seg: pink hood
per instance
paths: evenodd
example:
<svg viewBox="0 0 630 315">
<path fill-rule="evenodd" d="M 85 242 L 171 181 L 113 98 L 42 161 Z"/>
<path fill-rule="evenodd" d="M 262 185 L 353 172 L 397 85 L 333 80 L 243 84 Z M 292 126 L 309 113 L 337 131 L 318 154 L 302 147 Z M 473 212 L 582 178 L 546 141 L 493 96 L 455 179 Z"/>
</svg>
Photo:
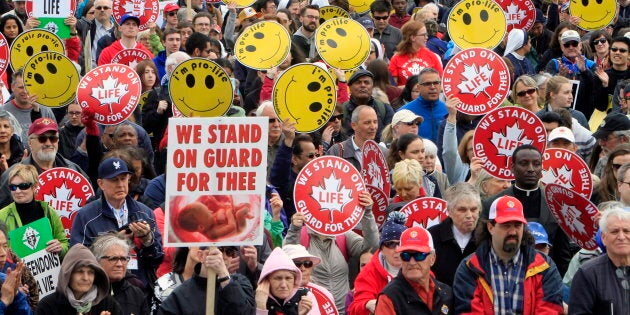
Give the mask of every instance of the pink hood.
<svg viewBox="0 0 630 315">
<path fill-rule="evenodd" d="M 289 257 L 280 247 L 276 247 L 272 252 L 267 259 L 262 269 L 260 277 L 258 282 L 259 284 L 266 278 L 271 274 L 276 271 L 283 270 L 287 270 L 295 273 L 295 282 L 294 286 L 296 291 L 300 287 L 301 279 L 302 275 L 300 269 L 296 267 L 292 260 Z"/>
</svg>

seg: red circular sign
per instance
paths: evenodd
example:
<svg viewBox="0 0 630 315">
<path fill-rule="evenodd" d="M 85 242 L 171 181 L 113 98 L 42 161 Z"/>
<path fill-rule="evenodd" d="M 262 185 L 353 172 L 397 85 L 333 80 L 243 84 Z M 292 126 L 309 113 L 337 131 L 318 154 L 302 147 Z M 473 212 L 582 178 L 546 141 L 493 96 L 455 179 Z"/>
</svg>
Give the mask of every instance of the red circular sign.
<svg viewBox="0 0 630 315">
<path fill-rule="evenodd" d="M 322 156 L 311 161 L 298 173 L 294 188 L 294 201 L 296 210 L 305 215 L 305 225 L 320 234 L 333 236 L 343 234 L 353 229 L 360 221 L 363 216 L 364 208 L 359 203 L 359 192 L 366 190 L 364 181 L 359 171 L 349 162 L 344 159 L 334 156 Z"/>
<path fill-rule="evenodd" d="M 9 64 L 9 54 L 10 48 L 7 41 L 5 37 L 1 32 L 0 35 L 0 75 L 4 74 Z"/>
<path fill-rule="evenodd" d="M 546 144 L 547 135 L 543 124 L 535 114 L 528 110 L 523 108 L 512 106 L 507 106 L 495 109 L 484 116 L 480 121 L 475 131 L 473 138 L 474 151 L 476 156 L 482 159 L 484 169 L 491 175 L 498 178 L 506 180 L 513 180 L 514 178 L 511 168 L 511 159 L 513 151 L 521 145 L 530 144 L 544 152 Z"/>
<path fill-rule="evenodd" d="M 551 183 L 559 185 L 572 190 L 586 198 L 590 198 L 593 190 L 593 183 L 591 173 L 587 165 L 580 156 L 573 152 L 563 149 L 552 148 L 544 150 L 543 159 L 542 183 L 546 185 Z"/>
<path fill-rule="evenodd" d="M 495 0 L 501 7 L 505 13 L 507 24 L 507 30 L 508 34 L 512 29 L 522 29 L 528 31 L 531 29 L 535 21 L 536 15 L 535 7 L 534 3 L 530 0 Z"/>
<path fill-rule="evenodd" d="M 309 283 L 306 287 L 311 291 L 317 301 L 319 309 L 319 312 L 315 312 L 323 315 L 339 315 L 338 311 L 336 307 L 334 299 L 330 296 L 329 296 L 317 287 L 313 286 Z"/>
<path fill-rule="evenodd" d="M 33 17 L 34 11 L 33 6 L 33 2 L 34 4 L 35 0 L 26 0 L 25 7 L 25 11 L 27 16 L 29 17 Z M 70 0 L 70 7 L 71 9 L 68 15 L 74 15 L 74 12 L 76 8 L 76 0 Z"/>
<path fill-rule="evenodd" d="M 451 58 L 444 70 L 444 75 L 442 81 L 442 88 L 447 98 L 454 97 L 459 98 L 461 102 L 457 108 L 460 112 L 472 115 L 479 115 L 484 114 L 498 107 L 506 98 L 510 90 L 510 75 L 506 64 L 500 56 L 494 52 L 490 50 L 482 48 L 472 48 L 460 52 Z"/>
<path fill-rule="evenodd" d="M 422 197 L 411 201 L 400 209 L 399 211 L 407 215 L 407 221 L 405 225 L 408 227 L 420 226 L 426 229 L 438 224 L 448 217 L 447 210 L 447 202 L 443 199 L 432 197 Z"/>
<path fill-rule="evenodd" d="M 70 237 L 70 231 L 74 217 L 80 208 L 84 206 L 89 198 L 94 196 L 94 191 L 89 181 L 80 173 L 74 170 L 67 168 L 52 168 L 41 173 L 38 177 L 38 181 L 39 187 L 36 199 L 46 201 L 52 208 L 56 210 L 60 217 L 67 236 Z"/>
<path fill-rule="evenodd" d="M 366 185 L 367 190 L 370 194 L 373 200 L 372 212 L 373 212 L 377 226 L 380 228 L 387 218 L 387 213 L 386 209 L 389 204 L 389 199 L 387 194 L 382 190 L 380 188 L 369 185 Z"/>
<path fill-rule="evenodd" d="M 112 14 L 116 22 L 118 23 L 123 15 L 128 14 L 138 17 L 140 21 L 139 30 L 142 31 L 148 29 L 149 24 L 156 23 L 159 13 L 159 0 L 113 0 Z"/>
<path fill-rule="evenodd" d="M 139 49 L 133 48 L 131 49 L 125 49 L 117 53 L 112 59 L 110 63 L 115 64 L 123 64 L 135 69 L 138 63 L 143 60 L 150 60 L 153 58 L 144 51 Z"/>
<path fill-rule="evenodd" d="M 595 250 L 598 246 L 595 240 L 595 236 L 598 229 L 598 224 L 594 219 L 599 211 L 595 205 L 587 199 L 575 192 L 562 186 L 555 184 L 548 184 L 545 188 L 545 197 L 551 212 L 562 229 L 573 241 L 581 247 L 588 250 Z"/>
<path fill-rule="evenodd" d="M 106 64 L 93 69 L 84 76 L 79 83 L 76 95 L 80 106 L 83 108 L 91 108 L 95 113 L 95 122 L 106 125 L 115 125 L 125 120 L 132 115 L 139 101 L 141 93 L 141 85 L 140 78 L 135 70 L 126 65 L 116 64 Z"/>
<path fill-rule="evenodd" d="M 385 157 L 379 145 L 374 140 L 368 140 L 364 143 L 362 152 L 363 156 L 362 166 L 363 164 L 362 172 L 365 183 L 384 190 L 385 186 L 389 183 L 389 172 Z"/>
</svg>

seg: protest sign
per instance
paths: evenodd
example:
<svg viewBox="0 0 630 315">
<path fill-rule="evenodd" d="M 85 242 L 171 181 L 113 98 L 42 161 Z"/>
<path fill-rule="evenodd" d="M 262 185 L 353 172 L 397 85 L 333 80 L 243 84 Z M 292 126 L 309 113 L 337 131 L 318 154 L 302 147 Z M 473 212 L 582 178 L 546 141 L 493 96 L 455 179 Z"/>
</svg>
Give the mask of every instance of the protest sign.
<svg viewBox="0 0 630 315">
<path fill-rule="evenodd" d="M 545 188 L 545 198 L 550 210 L 558 224 L 571 240 L 581 247 L 588 250 L 595 250 L 598 246 L 595 240 L 595 236 L 598 229 L 598 224 L 595 220 L 596 214 L 599 212 L 596 206 L 587 199 L 575 192 L 562 186 L 555 184 L 548 184 Z"/>
<path fill-rule="evenodd" d="M 399 211 L 407 216 L 406 227 L 420 226 L 427 229 L 439 223 L 448 217 L 447 210 L 447 202 L 443 199 L 432 197 L 421 197 L 411 201 L 400 209 Z"/>
<path fill-rule="evenodd" d="M 326 315 L 337 315 L 339 314 L 335 304 L 335 300 L 328 296 L 321 290 L 317 287 L 313 286 L 309 282 L 306 286 L 311 292 L 314 295 L 319 307 L 317 314 Z"/>
<path fill-rule="evenodd" d="M 25 9 L 29 17 L 36 17 L 40 22 L 39 28 L 44 29 L 58 36 L 63 39 L 70 38 L 70 30 L 69 26 L 65 25 L 65 19 L 74 14 L 76 6 L 75 0 L 37 0 L 35 1 L 28 1 Z"/>
<path fill-rule="evenodd" d="M 169 143 L 166 191 L 166 226 L 171 228 L 165 230 L 166 246 L 192 246 L 258 245 L 262 244 L 263 212 L 265 208 L 268 121 L 266 117 L 252 117 L 244 118 L 216 117 L 214 118 L 170 118 L 168 126 L 168 139 Z"/>
<path fill-rule="evenodd" d="M 337 18 L 351 18 L 351 17 L 348 12 L 341 8 L 337 6 L 331 5 L 326 6 L 320 7 L 319 11 L 320 15 L 320 24 L 330 19 Z"/>
<path fill-rule="evenodd" d="M 257 1 L 255 0 L 234 0 L 236 3 L 238 8 L 242 8 L 251 6 L 252 5 Z"/>
<path fill-rule="evenodd" d="M 82 109 L 91 108 L 95 114 L 94 118 L 97 123 L 108 125 L 113 125 L 118 124 L 125 120 L 132 115 L 139 101 L 141 90 L 141 85 L 140 78 L 136 71 L 128 66 L 119 64 L 106 64 L 94 68 L 83 77 L 80 82 L 77 91 L 77 100 Z"/>
<path fill-rule="evenodd" d="M 73 220 L 80 209 L 87 203 L 88 199 L 94 196 L 94 191 L 89 181 L 80 173 L 71 169 L 58 167 L 49 169 L 41 173 L 38 177 L 38 182 L 39 188 L 37 192 L 36 200 L 42 200 L 48 203 L 59 215 L 67 236 L 69 238 Z"/>
<path fill-rule="evenodd" d="M 173 104 L 181 114 L 187 117 L 216 117 L 225 114 L 229 109 L 232 103 L 234 94 L 232 84 L 228 75 L 223 68 L 216 63 L 204 58 L 193 58 L 179 64 L 173 71 L 169 83 L 169 91 Z"/>
<path fill-rule="evenodd" d="M 138 105 L 138 109 L 141 111 L 143 107 L 146 103 L 148 99 L 149 93 L 150 95 L 151 90 L 144 92 L 140 95 L 140 97 L 137 107 Z"/>
<path fill-rule="evenodd" d="M 160 9 L 159 4 L 159 0 L 113 0 L 112 13 L 114 19 L 117 24 L 126 13 L 139 18 L 140 22 L 139 29 L 141 31 L 148 29 L 151 24 L 156 22 L 158 18 Z"/>
<path fill-rule="evenodd" d="M 10 63 L 11 67 L 14 71 L 18 69 L 23 68 L 27 61 L 35 54 L 45 51 L 50 51 L 59 53 L 65 55 L 65 46 L 61 39 L 56 35 L 48 31 L 41 29 L 33 29 L 20 33 L 13 41 L 10 50 Z"/>
<path fill-rule="evenodd" d="M 352 19 L 346 18 L 333 18 L 322 23 L 317 29 L 315 33 L 315 43 L 319 55 L 326 64 L 338 69 L 347 70 L 356 68 L 363 64 L 367 59 L 370 53 L 370 36 L 366 29 L 358 22 Z"/>
<path fill-rule="evenodd" d="M 585 198 L 590 198 L 593 190 L 593 182 L 589 167 L 580 156 L 573 152 L 564 149 L 548 148 L 543 153 L 542 175 L 541 182 L 546 185 L 553 183 L 572 190 Z"/>
<path fill-rule="evenodd" d="M 278 66 L 284 62 L 289 55 L 291 43 L 291 38 L 286 28 L 277 22 L 269 21 L 261 21 L 250 26 L 241 33 L 236 40 L 234 50 L 235 56 L 240 63 L 253 69 L 262 70 L 266 70 Z"/>
<path fill-rule="evenodd" d="M 364 209 L 359 202 L 360 192 L 366 190 L 365 184 L 359 171 L 349 162 L 344 159 L 334 156 L 323 156 L 310 161 L 297 175 L 293 195 L 296 210 L 304 214 L 305 218 L 305 225 L 318 233 L 331 236 L 343 234 L 353 229 L 360 221 L 363 216 Z"/>
<path fill-rule="evenodd" d="M 9 232 L 10 243 L 12 251 L 21 258 L 25 265 L 31 272 L 39 287 L 39 295 L 40 299 L 52 293 L 56 290 L 58 279 L 58 275 L 61 270 L 61 260 L 58 254 L 46 251 L 46 243 L 53 239 L 51 226 L 48 218 L 43 218 L 23 226 Z"/>
<path fill-rule="evenodd" d="M 125 49 L 118 52 L 112 59 L 110 63 L 114 63 L 126 65 L 134 69 L 135 69 L 138 63 L 143 60 L 150 60 L 153 58 L 143 50 L 134 48 L 129 49 Z"/>
<path fill-rule="evenodd" d="M 366 189 L 370 194 L 373 201 L 372 211 L 374 215 L 376 224 L 380 228 L 387 219 L 387 207 L 389 204 L 389 199 L 388 195 L 382 189 L 370 185 L 366 185 Z"/>
<path fill-rule="evenodd" d="M 573 0 L 569 6 L 569 14 L 572 16 L 579 17 L 578 27 L 588 31 L 596 31 L 604 28 L 610 24 L 614 24 L 615 19 L 618 13 L 618 1 L 614 0 L 581 1 Z"/>
<path fill-rule="evenodd" d="M 460 52 L 453 56 L 445 67 L 442 83 L 443 90 L 447 98 L 458 97 L 461 102 L 457 107 L 458 111 L 472 115 L 482 115 L 498 107 L 507 97 L 510 91 L 510 76 L 508 68 L 506 64 L 500 56 L 492 51 L 482 48 L 471 48 Z"/>
<path fill-rule="evenodd" d="M 376 0 L 348 0 L 349 6 L 353 8 L 355 13 L 362 14 L 368 12 L 370 9 L 370 5 Z"/>
<path fill-rule="evenodd" d="M 391 187 L 389 176 L 389 171 L 385 157 L 379 145 L 374 140 L 368 140 L 364 142 L 362 153 L 363 159 L 362 163 L 363 167 L 362 172 L 364 180 L 367 185 L 371 185 L 387 192 Z"/>
<path fill-rule="evenodd" d="M 46 51 L 37 54 L 30 58 L 25 65 L 23 75 L 24 87 L 29 94 L 38 96 L 37 103 L 50 107 L 61 107 L 69 104 L 75 100 L 75 96 L 80 78 L 79 72 L 72 61 L 66 56 L 56 52 Z"/>
<path fill-rule="evenodd" d="M 528 110 L 520 107 L 512 106 L 500 107 L 486 114 L 480 121 L 475 131 L 473 138 L 473 148 L 476 156 L 482 159 L 483 168 L 491 175 L 500 179 L 509 180 L 513 180 L 514 176 L 511 169 L 511 162 L 513 151 L 521 145 L 530 144 L 534 146 L 541 152 L 545 150 L 547 138 L 546 132 L 543 124 L 535 114 Z"/>
<path fill-rule="evenodd" d="M 332 115 L 336 104 L 337 96 L 337 86 L 326 70 L 314 64 L 301 63 L 290 67 L 281 74 L 275 81 L 272 94 L 272 98 L 275 112 L 281 121 L 289 120 L 296 123 L 295 127 L 297 132 L 312 132 L 325 125 Z"/>
<path fill-rule="evenodd" d="M 536 8 L 532 0 L 495 0 L 501 7 L 505 13 L 507 24 L 507 31 L 508 33 L 513 29 L 520 29 L 528 31 L 532 28 L 536 18 Z"/>
<path fill-rule="evenodd" d="M 9 50 L 10 48 L 7 41 L 5 36 L 1 33 L 0 34 L 0 76 L 3 75 L 7 68 L 9 64 Z"/>
<path fill-rule="evenodd" d="M 507 22 L 506 17 L 501 7 L 495 2 L 491 0 L 482 1 L 476 0 L 463 0 L 454 5 L 448 16 L 447 29 L 449 36 L 458 47 L 463 50 L 476 47 L 489 49 L 493 49 L 500 44 L 507 30 Z"/>
</svg>

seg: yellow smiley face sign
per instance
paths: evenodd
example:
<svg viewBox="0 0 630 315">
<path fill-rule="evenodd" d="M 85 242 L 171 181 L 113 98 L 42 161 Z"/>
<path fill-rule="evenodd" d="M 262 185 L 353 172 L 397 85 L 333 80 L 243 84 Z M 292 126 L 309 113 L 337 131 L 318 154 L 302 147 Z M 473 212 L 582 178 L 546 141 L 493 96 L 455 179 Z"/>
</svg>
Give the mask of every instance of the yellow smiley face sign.
<svg viewBox="0 0 630 315">
<path fill-rule="evenodd" d="M 143 92 L 140 96 L 138 104 L 138 109 L 141 110 L 146 103 L 148 99 L 149 95 L 151 91 L 150 89 L 149 91 Z"/>
<path fill-rule="evenodd" d="M 581 18 L 577 26 L 585 30 L 593 31 L 601 29 L 612 23 L 617 13 L 617 1 L 613 0 L 571 0 L 569 7 L 569 12 L 571 16 L 575 16 Z"/>
<path fill-rule="evenodd" d="M 235 44 L 235 56 L 239 62 L 248 67 L 259 70 L 264 70 L 276 67 L 284 62 L 290 51 L 291 39 L 289 34 L 285 27 L 276 22 L 268 21 L 263 21 L 254 24 L 247 28 L 238 38 Z"/>
<path fill-rule="evenodd" d="M 351 18 L 351 17 L 348 12 L 341 8 L 337 6 L 329 5 L 330 6 L 325 6 L 320 8 L 319 10 L 320 14 L 320 24 L 330 19 L 337 18 Z"/>
<path fill-rule="evenodd" d="M 334 81 L 327 71 L 322 68 L 312 64 L 303 63 L 292 66 L 282 73 L 275 82 L 272 95 L 275 112 L 282 121 L 288 120 L 292 122 L 296 122 L 296 132 L 311 132 L 317 130 L 329 120 L 334 110 L 336 103 L 336 86 Z"/>
<path fill-rule="evenodd" d="M 177 66 L 170 77 L 169 86 L 169 92 L 173 103 L 179 112 L 186 117 L 217 117 L 222 115 L 228 111 L 233 99 L 233 89 L 228 75 L 223 68 L 214 62 L 203 58 L 194 58 L 186 61 Z"/>
<path fill-rule="evenodd" d="M 370 5 L 376 0 L 349 0 L 348 2 L 350 6 L 350 7 L 354 8 L 354 12 L 361 14 L 368 12 L 370 9 Z"/>
<path fill-rule="evenodd" d="M 370 37 L 366 29 L 358 22 L 354 20 L 345 18 L 334 18 L 323 23 L 316 29 L 315 40 L 317 50 L 322 59 L 329 65 L 337 69 L 347 70 L 356 68 L 363 64 L 368 57 L 370 52 Z"/>
<path fill-rule="evenodd" d="M 65 55 L 65 48 L 63 42 L 57 35 L 42 29 L 33 29 L 19 34 L 14 40 L 11 46 L 10 53 L 10 64 L 13 70 L 22 68 L 31 57 L 38 53 L 46 51 L 58 52 Z"/>
<path fill-rule="evenodd" d="M 463 50 L 471 48 L 483 48 L 491 50 L 500 44 L 506 32 L 507 26 L 507 22 L 505 14 L 500 5 L 491 0 L 463 0 L 454 6 L 449 14 L 447 28 L 449 36 L 458 47 Z"/>
<path fill-rule="evenodd" d="M 37 103 L 50 107 L 62 107 L 74 101 L 77 89 L 80 79 L 80 75 L 77 69 L 70 59 L 64 55 L 56 52 L 47 51 L 36 54 L 25 63 L 23 76 L 25 89 L 29 94 L 38 95 Z"/>
<path fill-rule="evenodd" d="M 252 5 L 257 1 L 255 0 L 233 0 L 236 2 L 236 6 L 239 8 L 241 8 L 248 7 Z"/>
</svg>

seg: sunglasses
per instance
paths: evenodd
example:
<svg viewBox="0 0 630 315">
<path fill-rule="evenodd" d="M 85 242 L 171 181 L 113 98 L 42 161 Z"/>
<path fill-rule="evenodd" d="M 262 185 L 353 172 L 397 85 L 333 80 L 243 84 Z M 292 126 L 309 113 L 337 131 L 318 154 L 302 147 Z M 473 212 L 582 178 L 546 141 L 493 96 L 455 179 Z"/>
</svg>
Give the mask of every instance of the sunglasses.
<svg viewBox="0 0 630 315">
<path fill-rule="evenodd" d="M 389 249 L 394 249 L 399 246 L 400 243 L 401 242 L 392 240 L 393 241 L 389 241 L 383 242 L 382 246 L 383 246 Z"/>
<path fill-rule="evenodd" d="M 278 122 L 280 122 L 280 120 L 276 118 L 269 118 L 269 123 L 272 124 Z"/>
<path fill-rule="evenodd" d="M 311 153 L 307 154 L 301 154 L 301 156 L 305 156 L 310 159 L 317 158 L 315 157 L 320 157 L 320 154 L 318 153 Z"/>
<path fill-rule="evenodd" d="M 607 42 L 606 38 L 599 38 L 601 39 L 597 39 L 592 42 L 594 44 L 592 45 L 603 44 L 607 43 Z"/>
<path fill-rule="evenodd" d="M 95 8 L 95 10 L 108 10 L 111 8 L 107 6 L 97 6 L 93 8 Z"/>
<path fill-rule="evenodd" d="M 575 41 L 570 41 L 562 45 L 566 48 L 573 47 L 577 47 L 579 44 L 579 42 Z"/>
<path fill-rule="evenodd" d="M 406 252 L 401 252 L 400 255 L 401 259 L 405 262 L 409 262 L 412 257 L 416 262 L 420 262 L 423 261 L 428 257 L 429 253 L 417 252 L 408 252 L 404 251 Z"/>
<path fill-rule="evenodd" d="M 171 12 L 167 12 L 167 16 L 175 16 L 177 15 L 177 11 L 169 11 Z"/>
<path fill-rule="evenodd" d="M 49 139 L 51 143 L 57 143 L 59 139 L 60 138 L 56 135 L 39 135 L 38 137 L 37 135 L 37 139 L 41 144 L 45 144 Z"/>
<path fill-rule="evenodd" d="M 373 16 L 373 19 L 378 20 L 385 20 L 389 18 L 389 14 L 388 16 Z"/>
<path fill-rule="evenodd" d="M 304 268 L 312 268 L 314 264 L 313 263 L 312 261 L 308 260 L 304 261 L 293 261 L 296 266 L 296 267 L 300 268 L 300 267 L 304 266 Z"/>
<path fill-rule="evenodd" d="M 531 95 L 537 91 L 537 89 L 536 88 L 532 88 L 530 89 L 524 90 L 516 93 L 517 96 L 520 97 L 524 97 L 526 95 Z"/>
<path fill-rule="evenodd" d="M 18 189 L 22 190 L 26 190 L 32 187 L 33 185 L 33 183 L 27 182 L 23 183 L 17 184 L 10 184 L 9 186 L 9 190 L 12 191 L 17 191 Z"/>
<path fill-rule="evenodd" d="M 619 52 L 624 53 L 628 52 L 628 49 L 621 48 L 615 47 L 613 47 L 609 49 L 613 52 Z"/>
<path fill-rule="evenodd" d="M 340 120 L 340 122 L 343 118 L 343 114 L 338 114 L 340 115 L 335 115 L 330 118 L 330 121 Z"/>
<path fill-rule="evenodd" d="M 441 84 L 441 81 L 426 81 L 428 82 L 417 83 L 420 85 L 424 87 L 429 87 L 435 85 L 437 86 Z"/>
<path fill-rule="evenodd" d="M 406 125 L 409 126 L 413 126 L 415 125 L 420 126 L 421 124 L 421 122 L 411 121 L 413 122 L 401 122 L 401 123 Z"/>
<path fill-rule="evenodd" d="M 117 262 L 125 263 L 130 261 L 130 257 L 128 256 L 104 256 L 100 258 L 106 260 L 110 263 L 114 264 Z"/>
</svg>

